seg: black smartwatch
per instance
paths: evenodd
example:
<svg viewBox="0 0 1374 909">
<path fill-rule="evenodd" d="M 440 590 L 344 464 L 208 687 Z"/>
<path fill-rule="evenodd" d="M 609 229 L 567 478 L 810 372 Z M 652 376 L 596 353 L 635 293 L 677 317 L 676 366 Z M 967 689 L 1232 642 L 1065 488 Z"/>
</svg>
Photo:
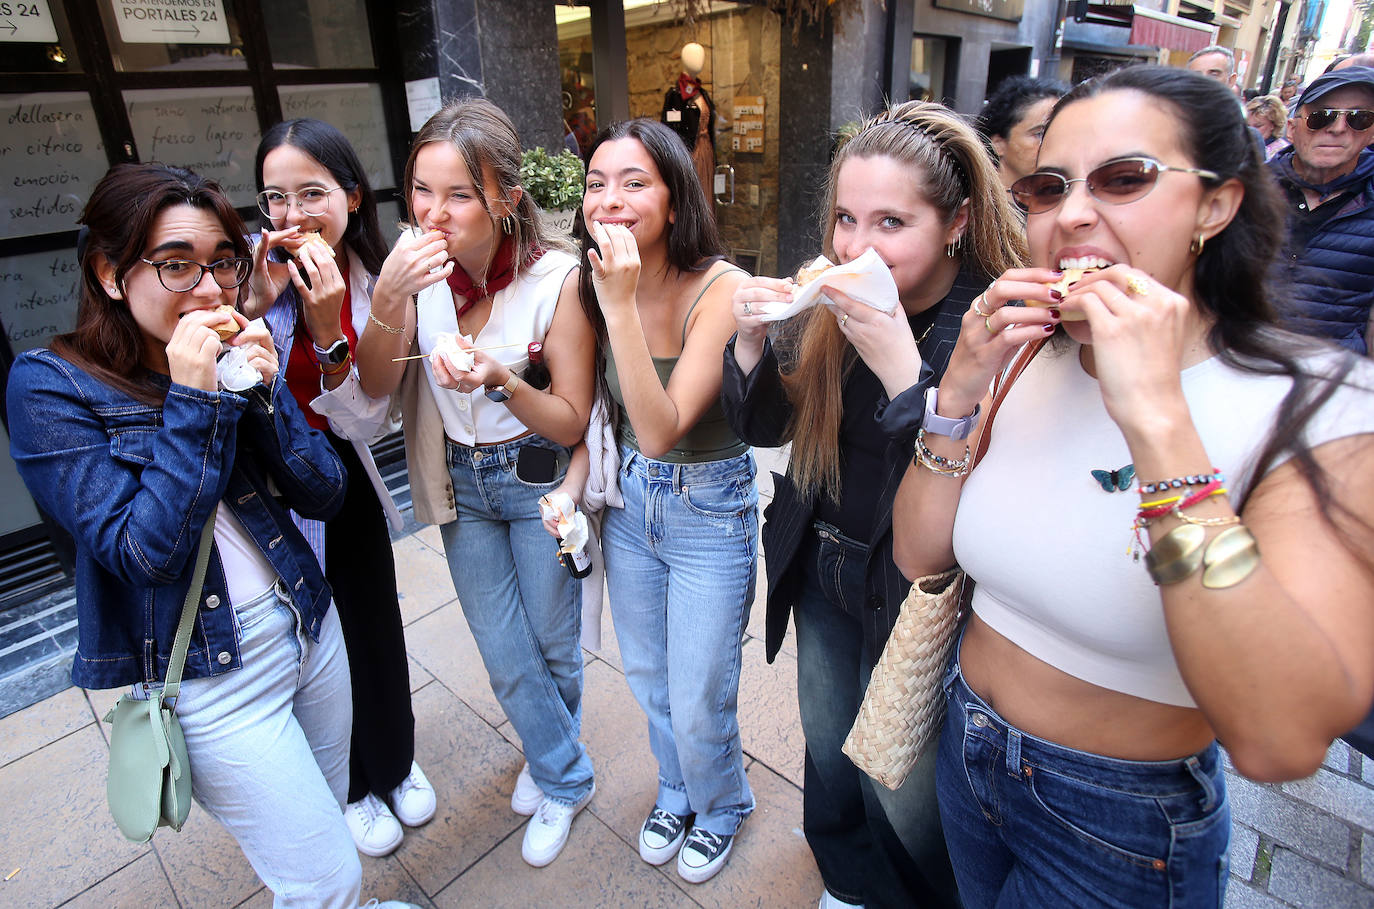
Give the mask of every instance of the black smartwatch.
<svg viewBox="0 0 1374 909">
<path fill-rule="evenodd" d="M 341 338 L 325 349 L 316 344 L 312 344 L 316 360 L 322 366 L 339 366 L 347 360 L 350 352 L 350 347 L 347 338 Z"/>
</svg>

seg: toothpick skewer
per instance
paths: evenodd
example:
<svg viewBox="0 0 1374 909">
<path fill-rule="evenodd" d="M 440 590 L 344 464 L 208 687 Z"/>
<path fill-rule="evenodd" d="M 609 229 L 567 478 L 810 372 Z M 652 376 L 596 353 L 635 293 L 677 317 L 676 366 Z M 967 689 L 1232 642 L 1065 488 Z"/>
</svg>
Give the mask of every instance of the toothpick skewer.
<svg viewBox="0 0 1374 909">
<path fill-rule="evenodd" d="M 522 346 L 521 342 L 507 344 L 482 346 L 464 349 L 474 351 L 485 351 Z M 392 362 L 399 362 L 425 358 L 430 355 L 422 354 L 395 358 L 392 358 Z"/>
</svg>

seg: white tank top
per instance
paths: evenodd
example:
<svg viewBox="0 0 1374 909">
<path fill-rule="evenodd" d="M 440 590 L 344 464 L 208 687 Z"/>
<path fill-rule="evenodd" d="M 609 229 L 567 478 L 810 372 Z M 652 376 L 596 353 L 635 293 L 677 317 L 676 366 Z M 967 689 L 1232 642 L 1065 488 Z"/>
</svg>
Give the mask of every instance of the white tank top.
<svg viewBox="0 0 1374 909">
<path fill-rule="evenodd" d="M 1106 493 L 1091 474 L 1092 469 L 1117 470 L 1132 460 L 1122 435 L 1105 410 L 1097 382 L 1082 369 L 1076 345 L 1067 351 L 1045 347 L 1012 387 L 996 419 L 987 456 L 969 478 L 960 498 L 953 538 L 956 560 L 977 583 L 972 606 L 982 620 L 1027 652 L 1066 673 L 1108 689 L 1167 704 L 1194 707 L 1171 650 L 1159 593 L 1143 565 L 1130 556 L 1131 527 L 1140 498 L 1136 489 Z M 1194 466 L 1195 471 L 1215 466 L 1225 473 L 1231 503 L 1239 502 L 1254 480 L 1255 461 L 1269 435 L 1280 401 L 1292 385 L 1288 378 L 1241 373 L 1213 357 L 1182 372 L 1183 391 L 1212 464 Z M 1362 388 L 1342 387 L 1307 426 L 1308 445 L 1374 430 L 1374 363 L 1361 358 L 1351 380 Z M 1320 371 L 1321 357 L 1302 361 Z M 1166 479 L 1144 476 L 1142 483 Z"/>
<path fill-rule="evenodd" d="M 570 270 L 577 267 L 577 260 L 570 253 L 551 249 L 514 281 L 493 296 L 489 319 L 472 342 L 477 347 L 503 346 L 485 352 L 518 374 L 528 366 L 527 345 L 533 341 L 543 342 L 553 319 L 563 282 Z M 504 405 L 488 400 L 481 388 L 466 394 L 437 385 L 428 357 L 422 363 L 448 437 L 468 446 L 505 441 L 529 431 Z M 418 342 L 422 354 L 432 353 L 440 333 L 457 333 L 458 326 L 453 294 L 447 283 L 442 281 L 420 291 L 417 301 Z"/>
</svg>

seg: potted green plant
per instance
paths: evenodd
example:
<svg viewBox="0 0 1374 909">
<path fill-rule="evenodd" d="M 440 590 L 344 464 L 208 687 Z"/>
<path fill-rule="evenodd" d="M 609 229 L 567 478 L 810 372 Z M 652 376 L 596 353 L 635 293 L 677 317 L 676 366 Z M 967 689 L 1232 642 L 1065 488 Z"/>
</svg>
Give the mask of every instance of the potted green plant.
<svg viewBox="0 0 1374 909">
<path fill-rule="evenodd" d="M 533 147 L 523 153 L 520 173 L 522 186 L 551 219 L 557 228 L 566 232 L 572 229 L 576 210 L 580 205 L 584 189 L 585 166 L 578 156 L 565 148 L 552 156 L 543 147 Z"/>
</svg>

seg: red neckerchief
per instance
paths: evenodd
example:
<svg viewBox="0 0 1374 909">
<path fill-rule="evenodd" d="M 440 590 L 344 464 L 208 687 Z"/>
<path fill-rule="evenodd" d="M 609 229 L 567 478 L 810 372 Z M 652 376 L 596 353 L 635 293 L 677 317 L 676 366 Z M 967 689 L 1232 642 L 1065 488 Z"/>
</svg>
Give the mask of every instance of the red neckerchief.
<svg viewBox="0 0 1374 909">
<path fill-rule="evenodd" d="M 700 79 L 692 76 L 685 72 L 681 72 L 679 76 L 677 86 L 679 93 L 685 100 L 689 100 L 695 96 L 701 89 L 702 84 Z"/>
<path fill-rule="evenodd" d="M 475 284 L 471 278 L 456 261 L 447 281 L 455 297 L 455 302 L 460 299 L 456 317 L 461 318 L 465 313 L 485 297 L 492 296 L 512 283 L 516 275 L 513 262 L 515 245 L 512 235 L 504 235 L 488 270 L 488 277 L 483 283 Z M 525 268 L 539 259 L 545 250 L 536 246 L 531 252 Z"/>
</svg>

